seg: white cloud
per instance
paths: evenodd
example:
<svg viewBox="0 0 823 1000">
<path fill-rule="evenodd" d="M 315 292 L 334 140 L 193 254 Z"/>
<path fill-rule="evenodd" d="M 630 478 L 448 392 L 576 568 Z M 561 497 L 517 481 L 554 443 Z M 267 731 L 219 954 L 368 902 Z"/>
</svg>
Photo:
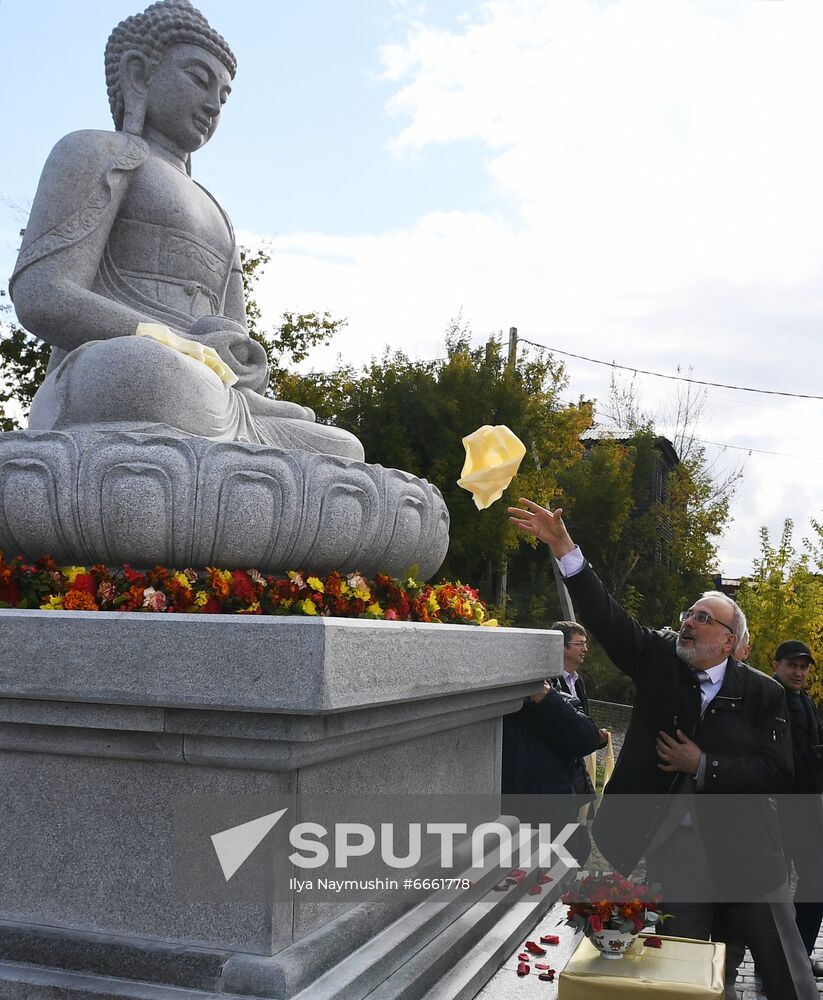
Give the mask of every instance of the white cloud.
<svg viewBox="0 0 823 1000">
<path fill-rule="evenodd" d="M 424 155 L 430 145 L 478 139 L 484 149 L 494 211 L 429 213 L 404 229 L 358 237 L 291 232 L 274 240 L 273 282 L 260 297 L 271 308 L 328 308 L 349 318 L 349 329 L 331 351 L 358 363 L 388 344 L 415 353 L 437 354 L 442 329 L 460 311 L 478 335 L 517 324 L 522 334 L 570 351 L 668 372 L 679 364 L 712 381 L 815 392 L 823 302 L 819 292 L 823 262 L 823 130 L 817 127 L 823 103 L 823 63 L 817 50 L 823 30 L 823 6 L 816 0 L 779 3 L 636 0 L 490 0 L 455 30 L 434 29 L 418 11 L 402 44 L 384 48 L 385 77 L 397 86 L 389 106 L 398 123 L 391 147 L 398 157 Z M 744 572 L 757 548 L 757 527 L 794 516 L 802 528 L 819 509 L 823 463 L 761 457 L 750 459 L 732 527 L 723 546 L 726 573 Z M 714 395 L 704 437 L 783 452 L 819 455 L 820 403 L 807 404 L 800 422 L 786 403 L 774 399 L 774 410 L 737 405 Z M 571 361 L 572 392 L 603 396 L 608 371 Z M 651 404 L 671 393 L 671 384 L 645 379 L 642 390 Z"/>
</svg>

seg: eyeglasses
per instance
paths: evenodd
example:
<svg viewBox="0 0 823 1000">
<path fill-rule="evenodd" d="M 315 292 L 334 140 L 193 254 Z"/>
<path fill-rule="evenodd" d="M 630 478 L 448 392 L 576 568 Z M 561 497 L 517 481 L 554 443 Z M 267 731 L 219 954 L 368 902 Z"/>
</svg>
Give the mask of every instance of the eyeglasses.
<svg viewBox="0 0 823 1000">
<path fill-rule="evenodd" d="M 587 647 L 587 643 L 586 639 L 581 641 L 571 641 L 567 643 L 567 646 Z"/>
<path fill-rule="evenodd" d="M 679 622 L 684 623 L 691 618 L 699 624 L 714 623 L 722 625 L 725 628 L 733 635 L 735 635 L 734 631 L 730 626 L 711 615 L 705 611 L 693 609 L 679 613 Z"/>
</svg>

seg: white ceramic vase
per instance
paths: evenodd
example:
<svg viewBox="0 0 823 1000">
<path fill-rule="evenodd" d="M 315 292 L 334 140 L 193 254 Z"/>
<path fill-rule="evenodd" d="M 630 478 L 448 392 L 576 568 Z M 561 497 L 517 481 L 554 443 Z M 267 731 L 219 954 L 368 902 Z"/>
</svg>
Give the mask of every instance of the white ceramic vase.
<svg viewBox="0 0 823 1000">
<path fill-rule="evenodd" d="M 591 941 L 600 952 L 601 957 L 608 959 L 622 959 L 632 946 L 636 938 L 636 933 L 607 929 L 597 932 L 592 932 Z"/>
</svg>

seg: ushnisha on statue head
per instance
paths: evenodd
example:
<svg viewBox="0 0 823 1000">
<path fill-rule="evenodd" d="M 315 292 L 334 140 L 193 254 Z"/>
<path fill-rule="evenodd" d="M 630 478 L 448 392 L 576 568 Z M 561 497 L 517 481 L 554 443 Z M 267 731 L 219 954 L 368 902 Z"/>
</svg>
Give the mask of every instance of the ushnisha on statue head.
<svg viewBox="0 0 823 1000">
<path fill-rule="evenodd" d="M 145 94 L 141 92 L 140 82 L 148 79 L 161 63 L 164 56 L 175 46 L 193 46 L 206 52 L 225 67 L 229 79 L 233 79 L 236 71 L 236 59 L 226 40 L 212 28 L 202 13 L 187 0 L 158 0 L 142 12 L 127 17 L 112 30 L 105 49 L 106 84 L 112 116 L 117 130 L 139 135 L 143 132 L 145 113 Z"/>
</svg>

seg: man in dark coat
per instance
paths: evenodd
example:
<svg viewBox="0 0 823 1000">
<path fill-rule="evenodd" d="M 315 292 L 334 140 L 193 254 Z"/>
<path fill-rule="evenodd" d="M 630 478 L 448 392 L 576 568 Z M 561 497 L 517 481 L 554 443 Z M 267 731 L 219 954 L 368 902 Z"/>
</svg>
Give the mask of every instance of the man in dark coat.
<svg viewBox="0 0 823 1000">
<path fill-rule="evenodd" d="M 602 738 L 596 724 L 582 710 L 578 700 L 545 682 L 542 691 L 526 699 L 518 712 L 503 718 L 502 787 L 503 796 L 516 796 L 505 809 L 519 816 L 522 822 L 535 826 L 540 823 L 551 823 L 553 828 L 576 822 L 581 799 L 575 796 L 575 760 L 602 746 Z M 582 866 L 588 857 L 591 847 L 588 831 L 582 825 L 567 842 L 566 847 Z"/>
<path fill-rule="evenodd" d="M 564 641 L 564 662 L 563 673 L 552 681 L 560 690 L 578 699 L 581 709 L 586 715 L 590 716 L 589 702 L 584 679 L 580 672 L 588 651 L 587 632 L 577 621 L 561 620 L 553 623 L 550 627 L 552 631 L 561 631 Z M 576 758 L 574 766 L 574 776 L 575 792 L 580 795 L 594 797 L 594 789 L 585 758 L 581 756 Z M 600 729 L 601 743 L 599 748 L 606 745 L 609 733 L 604 729 Z M 588 808 L 581 813 L 582 818 L 588 818 Z"/>
<path fill-rule="evenodd" d="M 781 643 L 775 652 L 773 662 L 774 677 L 785 687 L 792 738 L 795 773 L 790 796 L 782 796 L 777 804 L 787 865 L 793 862 L 798 878 L 795 894 L 795 907 L 797 924 L 807 952 L 811 957 L 823 918 L 823 779 L 823 731 L 815 704 L 805 690 L 810 668 L 815 662 L 807 645 L 797 640 L 788 640 Z M 817 978 L 823 977 L 823 963 L 814 960 L 812 967 Z"/>
<path fill-rule="evenodd" d="M 519 508 L 509 508 L 511 522 L 546 543 L 558 561 L 574 604 L 613 662 L 635 682 L 637 694 L 624 745 L 595 820 L 594 833 L 600 850 L 618 870 L 629 874 L 645 853 L 651 880 L 661 871 L 666 908 L 675 915 L 669 926 L 673 934 L 707 939 L 715 919 L 739 929 L 751 948 L 770 998 L 817 1000 L 817 991 L 788 897 L 785 868 L 772 794 L 787 791 L 794 771 L 784 691 L 773 680 L 735 660 L 733 655 L 745 627 L 745 619 L 735 603 L 716 591 L 704 595 L 682 614 L 680 632 L 656 631 L 641 626 L 609 594 L 567 532 L 559 510 L 553 513 L 523 498 Z"/>
</svg>

